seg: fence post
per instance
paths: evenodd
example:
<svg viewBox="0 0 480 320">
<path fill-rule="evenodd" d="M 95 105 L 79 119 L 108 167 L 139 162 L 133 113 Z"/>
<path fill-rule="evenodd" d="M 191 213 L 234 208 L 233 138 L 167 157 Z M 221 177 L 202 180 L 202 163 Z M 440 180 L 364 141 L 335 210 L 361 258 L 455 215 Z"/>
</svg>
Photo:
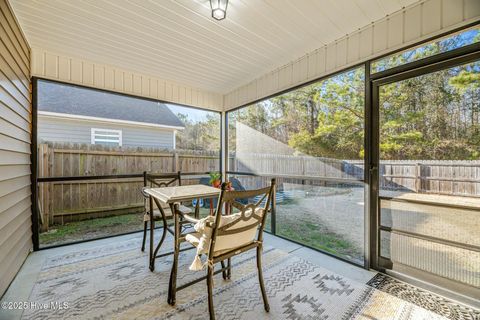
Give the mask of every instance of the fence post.
<svg viewBox="0 0 480 320">
<path fill-rule="evenodd" d="M 49 182 L 48 186 L 49 190 L 48 195 L 48 211 L 47 209 L 48 217 L 48 223 L 49 225 L 53 224 L 54 220 L 53 215 L 54 217 L 54 203 L 55 199 L 54 194 L 54 184 Z M 48 152 L 48 168 L 47 172 L 49 177 L 54 176 L 55 168 L 55 156 L 54 149 L 49 147 L 51 146 L 49 145 Z"/>
<path fill-rule="evenodd" d="M 416 174 L 415 185 L 416 193 L 419 193 L 421 188 L 421 165 L 420 163 L 416 163 L 415 170 L 416 170 Z"/>
<path fill-rule="evenodd" d="M 40 183 L 35 186 L 37 190 L 37 214 L 39 215 L 40 229 L 43 231 L 48 231 L 48 224 L 46 230 L 45 225 L 44 216 L 45 196 L 44 185 Z M 38 167 L 37 172 L 39 177 L 46 176 L 44 171 L 45 167 L 44 163 L 45 161 L 45 144 L 40 144 L 36 147 L 38 148 L 37 153 L 38 160 L 37 165 Z"/>
<path fill-rule="evenodd" d="M 305 160 L 306 160 L 304 156 L 301 157 L 302 164 L 301 173 L 302 177 L 306 176 L 305 175 L 306 170 L 305 169 Z M 301 179 L 303 180 L 301 181 L 302 185 L 305 185 L 305 179 Z"/>
<path fill-rule="evenodd" d="M 52 188 L 50 184 L 44 187 L 45 196 L 43 199 L 43 211 L 44 217 L 45 229 L 48 230 L 50 225 L 51 225 L 53 220 L 50 216 L 52 211 L 51 212 L 52 207 L 50 205 L 50 201 Z M 43 158 L 44 156 L 44 173 L 43 171 L 44 176 L 51 176 L 52 168 L 50 164 L 51 160 L 51 155 L 53 151 L 50 150 L 48 144 L 45 144 Z"/>
<path fill-rule="evenodd" d="M 276 194 L 277 188 L 276 190 L 276 185 L 275 183 L 273 190 L 273 197 L 271 205 L 272 214 L 271 217 L 271 233 L 274 235 L 276 235 Z"/>
<path fill-rule="evenodd" d="M 37 182 L 37 186 L 35 186 L 37 189 L 37 203 L 38 201 L 37 207 L 39 216 L 39 220 L 41 228 L 43 229 L 43 210 L 42 206 L 44 206 L 44 201 L 45 197 L 43 189 L 43 184 Z M 43 144 L 38 144 L 37 147 L 37 176 L 40 177 L 44 176 L 44 167 L 45 169 L 44 162 L 45 158 L 44 155 L 44 151 Z M 42 212 L 41 214 L 39 213 Z"/>
<path fill-rule="evenodd" d="M 176 172 L 180 171 L 179 162 L 179 156 L 177 151 L 175 149 L 173 156 L 173 168 L 172 172 Z"/>
</svg>

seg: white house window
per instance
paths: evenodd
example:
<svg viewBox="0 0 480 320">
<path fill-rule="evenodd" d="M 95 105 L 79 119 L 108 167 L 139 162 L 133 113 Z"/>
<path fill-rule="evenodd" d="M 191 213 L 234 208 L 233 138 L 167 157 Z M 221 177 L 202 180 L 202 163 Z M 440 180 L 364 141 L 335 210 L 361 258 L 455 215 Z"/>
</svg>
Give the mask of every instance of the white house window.
<svg viewBox="0 0 480 320">
<path fill-rule="evenodd" d="M 122 131 L 120 130 L 104 129 L 95 128 L 91 128 L 91 144 L 97 144 L 117 146 L 122 146 Z"/>
</svg>

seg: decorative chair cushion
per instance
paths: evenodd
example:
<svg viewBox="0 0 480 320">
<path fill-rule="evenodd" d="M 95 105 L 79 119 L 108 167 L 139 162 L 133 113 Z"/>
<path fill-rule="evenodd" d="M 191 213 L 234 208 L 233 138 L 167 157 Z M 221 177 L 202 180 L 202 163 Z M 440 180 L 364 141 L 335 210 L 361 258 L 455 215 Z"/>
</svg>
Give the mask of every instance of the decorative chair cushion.
<svg viewBox="0 0 480 320">
<path fill-rule="evenodd" d="M 234 225 L 223 232 L 219 230 L 217 233 L 214 249 L 214 256 L 217 256 L 229 251 L 245 245 L 253 241 L 257 232 L 258 226 L 255 219 L 248 219 L 248 213 L 243 215 L 241 211 L 230 215 L 222 216 L 221 217 L 218 228 L 225 226 L 238 220 Z M 190 267 L 190 270 L 197 271 L 203 269 L 203 266 L 199 260 L 199 256 L 203 254 L 208 254 L 212 232 L 212 227 L 208 226 L 213 224 L 215 220 L 215 216 L 209 216 L 200 220 L 194 225 L 194 229 L 198 232 L 187 234 L 185 240 L 197 248 L 197 254 L 194 261 Z M 263 215 L 264 209 L 258 208 L 254 211 L 258 215 Z M 234 231 L 238 229 L 238 233 Z M 224 233 L 228 231 L 228 235 Z"/>
</svg>

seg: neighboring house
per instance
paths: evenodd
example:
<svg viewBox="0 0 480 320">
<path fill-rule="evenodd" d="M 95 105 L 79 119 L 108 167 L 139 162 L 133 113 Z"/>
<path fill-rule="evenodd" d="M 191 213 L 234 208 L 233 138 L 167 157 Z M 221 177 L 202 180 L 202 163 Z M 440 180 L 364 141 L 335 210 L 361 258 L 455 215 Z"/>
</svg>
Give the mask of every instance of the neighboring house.
<svg viewBox="0 0 480 320">
<path fill-rule="evenodd" d="M 175 149 L 175 142 L 176 130 L 184 130 L 184 125 L 177 117 L 165 104 L 157 102 L 68 85 L 54 83 L 42 80 L 38 82 L 38 141 L 67 142 L 74 143 L 97 144 L 130 147 L 146 147 Z"/>
</svg>

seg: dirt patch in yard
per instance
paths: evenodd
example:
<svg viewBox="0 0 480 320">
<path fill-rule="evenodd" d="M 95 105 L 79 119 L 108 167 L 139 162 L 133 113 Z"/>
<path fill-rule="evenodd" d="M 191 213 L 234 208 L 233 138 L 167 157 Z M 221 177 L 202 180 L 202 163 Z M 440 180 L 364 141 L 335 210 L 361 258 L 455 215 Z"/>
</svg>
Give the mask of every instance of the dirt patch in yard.
<svg viewBox="0 0 480 320">
<path fill-rule="evenodd" d="M 341 187 L 337 188 L 316 186 L 306 189 L 303 197 L 277 204 L 277 234 L 315 248 L 323 250 L 358 263 L 363 263 L 364 233 L 364 227 L 363 188 L 353 187 Z"/>
</svg>

